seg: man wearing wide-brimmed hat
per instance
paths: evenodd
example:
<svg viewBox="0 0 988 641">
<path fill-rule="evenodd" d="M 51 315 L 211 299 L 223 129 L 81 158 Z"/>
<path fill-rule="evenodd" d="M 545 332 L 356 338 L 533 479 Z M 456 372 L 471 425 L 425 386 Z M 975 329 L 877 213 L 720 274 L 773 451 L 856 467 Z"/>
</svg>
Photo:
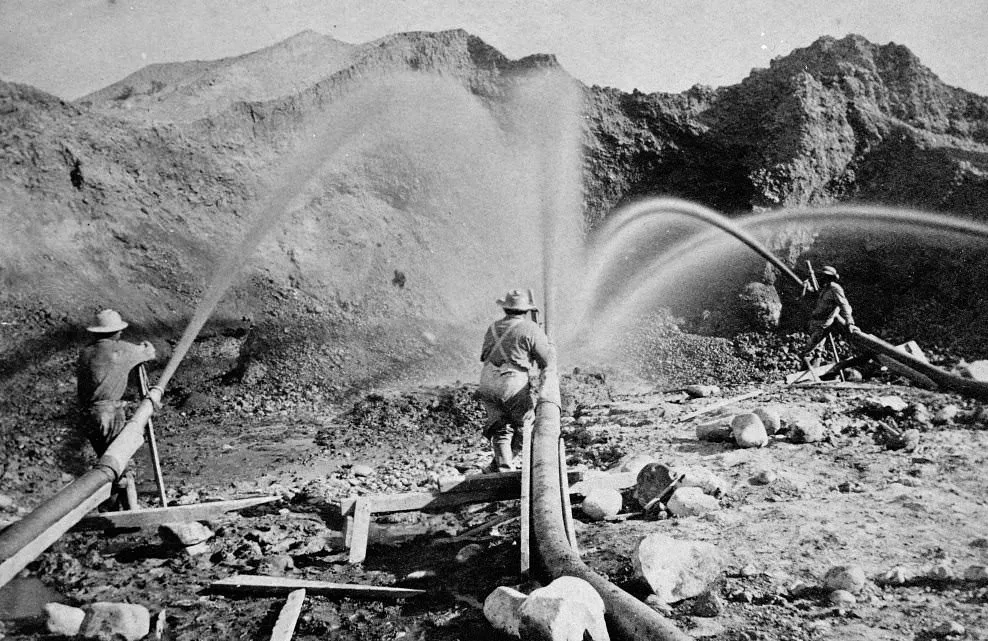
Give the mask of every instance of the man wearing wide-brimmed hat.
<svg viewBox="0 0 988 641">
<path fill-rule="evenodd" d="M 821 269 L 819 278 L 820 286 L 816 303 L 809 322 L 811 335 L 801 353 L 804 366 L 808 369 L 812 368 L 809 358 L 818 346 L 830 335 L 842 328 L 850 332 L 857 331 L 854 321 L 851 306 L 841 285 L 837 282 L 840 278 L 836 268 L 828 265 Z"/>
<path fill-rule="evenodd" d="M 157 356 L 152 344 L 146 341 L 138 345 L 120 339 L 122 331 L 128 325 L 115 310 L 106 309 L 96 314 L 95 323 L 86 329 L 94 336 L 94 342 L 81 351 L 77 364 L 77 393 L 82 419 L 82 429 L 98 456 L 102 456 L 109 445 L 118 435 L 126 423 L 125 409 L 126 404 L 122 399 L 126 391 L 131 370 L 141 363 L 152 360 Z M 129 467 L 117 483 L 111 502 L 124 502 L 124 507 L 137 508 L 135 478 Z M 125 491 L 121 497 L 119 490 Z"/>
<path fill-rule="evenodd" d="M 555 355 L 545 333 L 537 323 L 527 317 L 528 312 L 537 309 L 528 292 L 512 290 L 496 302 L 504 309 L 505 316 L 492 324 L 485 333 L 481 354 L 483 365 L 477 396 L 488 411 L 483 435 L 491 441 L 494 457 L 489 470 L 494 471 L 508 471 L 513 469 L 513 443 L 518 445 L 525 425 L 534 420 L 534 403 L 532 394 L 531 375 L 536 366 L 544 370 Z"/>
</svg>

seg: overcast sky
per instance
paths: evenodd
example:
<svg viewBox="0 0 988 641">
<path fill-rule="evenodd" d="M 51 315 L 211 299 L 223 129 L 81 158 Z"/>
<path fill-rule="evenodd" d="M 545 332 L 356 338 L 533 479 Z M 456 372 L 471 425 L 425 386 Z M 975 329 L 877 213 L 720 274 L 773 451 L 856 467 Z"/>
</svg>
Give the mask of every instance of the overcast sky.
<svg viewBox="0 0 988 641">
<path fill-rule="evenodd" d="M 772 58 L 808 45 L 821 35 L 861 34 L 873 42 L 905 44 L 946 83 L 988 96 L 988 0 L 594 0 L 131 0 L 0 0 L 0 79 L 28 83 L 64 98 L 76 98 L 112 83 L 149 63 L 213 59 L 256 50 L 308 29 L 351 43 L 361 43 L 400 31 L 464 28 L 515 59 L 532 53 L 554 53 L 568 71 L 583 82 L 651 92 L 678 92 L 698 83 L 717 87 L 737 83 L 755 67 L 766 67 Z"/>
</svg>

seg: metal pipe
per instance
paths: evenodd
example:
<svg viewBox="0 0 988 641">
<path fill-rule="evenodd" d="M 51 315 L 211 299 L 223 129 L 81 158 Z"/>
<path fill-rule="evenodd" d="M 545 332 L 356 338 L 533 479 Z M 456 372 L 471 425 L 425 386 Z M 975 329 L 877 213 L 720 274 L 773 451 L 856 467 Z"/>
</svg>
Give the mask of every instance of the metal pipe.
<svg viewBox="0 0 988 641">
<path fill-rule="evenodd" d="M 539 558 L 550 579 L 566 575 L 584 579 L 596 589 L 604 601 L 610 632 L 617 638 L 630 640 L 687 641 L 691 638 L 666 619 L 637 599 L 617 587 L 585 565 L 570 545 L 566 535 L 560 498 L 561 488 L 559 474 L 560 402 L 558 374 L 553 363 L 546 372 L 538 404 L 532 444 L 532 513 L 534 538 Z"/>
<path fill-rule="evenodd" d="M 111 485 L 119 479 L 130 460 L 143 443 L 145 427 L 161 397 L 161 388 L 152 388 L 117 437 L 109 446 L 94 468 L 78 478 L 36 508 L 29 514 L 0 532 L 0 587 L 6 584 L 89 512 L 110 496 Z"/>
</svg>

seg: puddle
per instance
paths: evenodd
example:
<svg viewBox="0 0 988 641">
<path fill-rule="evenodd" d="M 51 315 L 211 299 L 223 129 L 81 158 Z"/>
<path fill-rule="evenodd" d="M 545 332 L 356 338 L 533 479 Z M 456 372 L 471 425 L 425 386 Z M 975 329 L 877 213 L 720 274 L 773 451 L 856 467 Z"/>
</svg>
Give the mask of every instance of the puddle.
<svg viewBox="0 0 988 641">
<path fill-rule="evenodd" d="M 0 619 L 19 619 L 39 617 L 44 615 L 43 607 L 46 603 L 55 602 L 65 602 L 65 597 L 49 587 L 36 577 L 21 578 L 17 577 L 0 589 Z"/>
</svg>

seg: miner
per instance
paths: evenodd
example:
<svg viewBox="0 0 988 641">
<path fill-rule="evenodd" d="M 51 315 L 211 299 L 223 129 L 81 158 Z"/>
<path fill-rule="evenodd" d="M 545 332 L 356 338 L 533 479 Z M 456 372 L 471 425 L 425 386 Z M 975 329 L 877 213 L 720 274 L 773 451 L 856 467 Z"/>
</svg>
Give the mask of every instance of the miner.
<svg viewBox="0 0 988 641">
<path fill-rule="evenodd" d="M 96 314 L 94 325 L 86 328 L 93 336 L 93 342 L 81 350 L 77 364 L 77 394 L 81 417 L 81 429 L 92 445 L 98 457 L 102 456 L 110 444 L 119 434 L 126 423 L 124 395 L 126 391 L 131 370 L 141 363 L 155 359 L 156 351 L 152 344 L 146 341 L 138 345 L 121 339 L 122 330 L 128 326 L 117 311 L 106 309 Z M 133 509 L 138 507 L 134 474 L 128 467 L 115 486 L 109 505 Z"/>
<path fill-rule="evenodd" d="M 536 309 L 529 293 L 512 289 L 503 298 L 496 301 L 504 310 L 504 317 L 494 322 L 485 333 L 481 354 L 483 364 L 477 396 L 484 404 L 487 414 L 483 435 L 491 442 L 494 457 L 489 469 L 493 471 L 508 471 L 514 468 L 514 450 L 519 448 L 524 429 L 530 428 L 534 419 L 534 404 L 532 380 L 536 366 L 544 370 L 555 357 L 554 351 L 541 327 L 526 315 Z"/>
<path fill-rule="evenodd" d="M 852 308 L 841 285 L 837 281 L 841 278 L 833 266 L 825 266 L 820 270 L 819 280 L 820 284 L 816 304 L 812 312 L 809 327 L 811 336 L 801 352 L 802 362 L 807 369 L 811 369 L 810 357 L 819 345 L 823 341 L 843 327 L 849 332 L 858 332 L 853 319 Z M 810 288 L 809 283 L 804 283 L 804 288 Z"/>
</svg>

